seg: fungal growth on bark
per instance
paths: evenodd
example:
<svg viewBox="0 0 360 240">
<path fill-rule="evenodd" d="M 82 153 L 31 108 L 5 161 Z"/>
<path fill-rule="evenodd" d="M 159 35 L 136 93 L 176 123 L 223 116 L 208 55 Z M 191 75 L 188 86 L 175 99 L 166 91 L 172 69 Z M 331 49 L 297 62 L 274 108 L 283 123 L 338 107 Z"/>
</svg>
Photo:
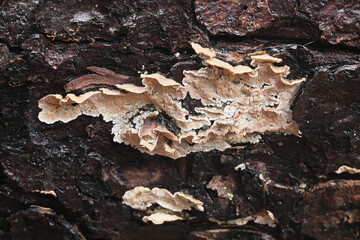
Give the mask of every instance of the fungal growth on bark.
<svg viewBox="0 0 360 240">
<path fill-rule="evenodd" d="M 59 121 L 66 123 L 82 115 L 97 117 L 102 114 L 104 120 L 114 124 L 112 131 L 114 135 L 114 141 L 127 144 L 151 155 L 157 154 L 166 156 L 175 159 L 185 156 L 192 152 L 216 150 L 224 150 L 238 144 L 249 143 L 257 143 L 261 138 L 261 134 L 272 132 L 298 135 L 299 131 L 296 123 L 292 118 L 291 104 L 298 93 L 300 86 L 306 79 L 290 80 L 285 79 L 289 72 L 289 66 L 274 66 L 283 60 L 266 54 L 252 55 L 251 66 L 238 65 L 233 66 L 217 58 L 215 51 L 193 43 L 192 47 L 204 60 L 205 67 L 195 71 L 184 71 L 184 78 L 181 84 L 158 73 L 140 75 L 143 86 L 132 84 L 131 77 L 117 74 L 107 69 L 95 67 L 89 68 L 97 74 L 90 74 L 74 80 L 66 85 L 66 90 L 87 90 L 96 86 L 98 90 L 86 92 L 78 96 L 72 93 L 64 97 L 58 94 L 51 94 L 44 97 L 39 101 L 39 106 L 42 110 L 38 116 L 41 121 L 49 124 Z M 195 107 L 194 112 L 190 113 L 183 105 L 186 96 L 201 101 L 201 106 Z"/>
<path fill-rule="evenodd" d="M 273 213 L 265 209 L 263 209 L 252 215 L 246 217 L 233 219 L 231 220 L 225 221 L 221 221 L 214 218 L 209 218 L 209 221 L 217 223 L 219 225 L 234 225 L 241 226 L 246 225 L 249 221 L 253 221 L 253 222 L 258 224 L 267 225 L 272 228 L 276 227 L 278 223 L 278 219 L 276 218 L 275 217 Z"/>
<path fill-rule="evenodd" d="M 152 214 L 148 216 L 144 216 L 142 220 L 145 222 L 151 221 L 155 224 L 161 224 L 165 222 L 181 220 L 185 219 L 186 217 L 184 210 L 190 210 L 193 208 L 199 211 L 204 211 L 203 202 L 196 199 L 189 195 L 182 192 L 177 192 L 173 194 L 166 189 L 156 188 L 150 189 L 142 186 L 138 186 L 133 189 L 126 192 L 123 196 L 123 203 L 137 210 L 145 211 L 149 207 L 154 204 L 158 204 L 160 206 L 156 208 Z"/>
<path fill-rule="evenodd" d="M 356 174 L 360 174 L 360 169 L 354 168 L 344 165 L 341 166 L 334 172 L 338 174 L 345 173 Z"/>
<path fill-rule="evenodd" d="M 170 210 L 176 212 L 180 212 L 184 210 L 191 210 L 191 207 L 203 212 L 203 203 L 189 195 L 185 194 L 181 192 L 177 192 L 173 194 L 166 189 L 154 188 L 150 190 L 149 188 L 138 186 L 133 189 L 126 192 L 123 196 L 123 203 L 130 206 L 135 209 L 140 210 L 145 210 L 153 204 L 155 203 L 162 207 Z"/>
</svg>

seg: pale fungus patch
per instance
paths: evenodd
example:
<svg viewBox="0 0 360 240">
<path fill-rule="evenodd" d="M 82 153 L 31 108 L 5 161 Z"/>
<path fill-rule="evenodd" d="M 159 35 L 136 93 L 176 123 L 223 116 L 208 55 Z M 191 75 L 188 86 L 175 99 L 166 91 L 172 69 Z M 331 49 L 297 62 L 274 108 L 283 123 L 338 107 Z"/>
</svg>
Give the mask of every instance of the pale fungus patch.
<svg viewBox="0 0 360 240">
<path fill-rule="evenodd" d="M 212 58 L 216 56 L 216 52 L 213 49 L 207 48 L 202 47 L 200 44 L 192 42 L 191 45 L 194 50 L 196 53 L 197 54 L 206 56 L 210 58 Z"/>
<path fill-rule="evenodd" d="M 174 212 L 180 212 L 184 210 L 191 210 L 192 207 L 200 211 L 204 211 L 203 202 L 196 199 L 189 195 L 182 192 L 177 192 L 173 194 L 166 189 L 156 188 L 150 189 L 142 186 L 138 186 L 133 189 L 126 192 L 123 196 L 123 203 L 135 209 L 144 211 L 153 204 L 155 203 L 163 208 L 168 209 Z"/>
<path fill-rule="evenodd" d="M 240 169 L 241 170 L 245 170 L 246 166 L 244 163 L 242 163 L 233 168 L 236 170 L 236 171 Z"/>
<path fill-rule="evenodd" d="M 341 166 L 334 172 L 338 174 L 345 173 L 356 174 L 360 174 L 360 169 L 354 168 L 344 165 Z"/>
<path fill-rule="evenodd" d="M 150 221 L 155 224 L 162 224 L 165 222 L 169 222 L 174 221 L 183 220 L 183 218 L 176 215 L 164 213 L 154 213 L 148 216 L 144 216 L 142 220 L 147 223 L 148 222 Z"/>
<path fill-rule="evenodd" d="M 144 216 L 142 220 L 145 222 L 151 221 L 155 224 L 161 224 L 165 222 L 181 220 L 187 219 L 185 210 L 190 210 L 193 208 L 199 211 L 204 211 L 203 202 L 196 199 L 192 196 L 181 192 L 177 192 L 173 194 L 166 189 L 156 188 L 150 189 L 142 186 L 138 186 L 133 189 L 126 192 L 123 196 L 123 204 L 127 205 L 134 209 L 144 211 L 146 210 L 154 204 L 158 204 L 160 206 L 153 211 L 149 216 Z"/>
<path fill-rule="evenodd" d="M 56 195 L 55 191 L 51 190 L 50 191 L 40 190 L 32 190 L 32 192 L 36 192 L 41 194 L 52 195 L 52 196 L 57 197 L 57 193 Z"/>
<path fill-rule="evenodd" d="M 278 63 L 282 62 L 282 59 L 273 57 L 267 54 L 262 54 L 260 55 L 255 55 L 251 56 L 251 58 L 254 62 L 269 63 Z"/>
<path fill-rule="evenodd" d="M 151 155 L 157 154 L 166 156 L 175 159 L 185 156 L 192 152 L 218 150 L 222 151 L 242 143 L 257 143 L 261 138 L 261 134 L 272 132 L 300 135 L 298 127 L 292 118 L 291 104 L 297 95 L 301 84 L 306 79 L 290 80 L 285 79 L 289 72 L 289 66 L 273 66 L 283 60 L 264 54 L 252 55 L 252 67 L 240 65 L 234 67 L 228 63 L 215 58 L 217 54 L 214 50 L 202 47 L 192 42 L 192 46 L 197 54 L 203 55 L 208 66 L 198 70 L 184 71 L 184 79 L 179 83 L 158 73 L 141 75 L 143 86 L 132 84 L 137 78 L 115 73 L 107 69 L 96 67 L 88 68 L 97 74 L 89 74 L 72 81 L 65 86 L 67 91 L 78 90 L 87 90 L 98 86 L 96 91 L 89 91 L 77 96 L 71 93 L 64 97 L 57 94 L 51 94 L 44 97 L 39 101 L 39 106 L 42 110 L 39 114 L 39 119 L 43 122 L 50 124 L 57 121 L 68 122 L 82 115 L 97 117 L 101 115 L 105 121 L 113 123 L 114 141 L 127 144 Z M 190 113 L 183 105 L 186 96 L 201 101 L 202 105 L 194 108 L 196 114 Z"/>
<path fill-rule="evenodd" d="M 240 74 L 249 73 L 253 72 L 253 69 L 247 66 L 242 65 L 238 65 L 234 67 L 228 63 L 225 62 L 215 58 L 211 58 L 211 59 L 206 60 L 206 63 L 212 66 L 226 70 L 232 74 Z"/>
<path fill-rule="evenodd" d="M 278 222 L 277 218 L 273 215 L 273 213 L 265 209 L 263 209 L 253 215 L 244 217 L 242 218 L 238 218 L 226 221 L 220 221 L 216 219 L 209 219 L 209 221 L 218 223 L 220 225 L 232 225 L 243 226 L 247 224 L 248 222 L 252 221 L 255 223 L 263 225 L 267 225 L 272 228 L 274 228 L 277 226 Z"/>
</svg>

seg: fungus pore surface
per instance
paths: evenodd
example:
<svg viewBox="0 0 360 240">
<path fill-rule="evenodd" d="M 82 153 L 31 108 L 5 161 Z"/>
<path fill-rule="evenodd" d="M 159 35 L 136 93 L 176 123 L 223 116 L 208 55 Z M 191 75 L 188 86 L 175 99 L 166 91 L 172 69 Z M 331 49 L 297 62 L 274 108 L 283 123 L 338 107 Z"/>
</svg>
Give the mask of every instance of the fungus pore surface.
<svg viewBox="0 0 360 240">
<path fill-rule="evenodd" d="M 66 89 L 71 90 L 92 88 L 98 84 L 98 90 L 86 92 L 80 95 L 68 94 L 64 97 L 58 94 L 51 94 L 44 97 L 39 101 L 40 112 L 39 119 L 48 124 L 60 121 L 65 123 L 75 119 L 82 114 L 95 117 L 102 115 L 104 120 L 113 124 L 114 141 L 127 144 L 151 155 L 157 154 L 167 156 L 174 159 L 185 156 L 192 152 L 216 150 L 224 150 L 243 143 L 257 143 L 261 138 L 261 133 L 274 132 L 299 135 L 299 131 L 297 125 L 292 118 L 291 104 L 298 93 L 301 83 L 307 79 L 289 80 L 285 79 L 289 72 L 289 66 L 275 66 L 281 59 L 265 54 L 251 56 L 252 60 L 251 67 L 241 65 L 233 66 L 216 58 L 216 52 L 211 49 L 204 48 L 197 44 L 192 44 L 193 48 L 204 60 L 205 67 L 198 70 L 184 71 L 184 77 L 181 84 L 158 73 L 141 75 L 143 86 L 138 86 L 128 82 L 128 77 L 117 74 L 109 70 L 96 67 L 88 68 L 96 73 L 86 75 L 66 85 Z M 201 101 L 202 106 L 195 108 L 192 114 L 183 105 L 186 96 Z"/>
</svg>

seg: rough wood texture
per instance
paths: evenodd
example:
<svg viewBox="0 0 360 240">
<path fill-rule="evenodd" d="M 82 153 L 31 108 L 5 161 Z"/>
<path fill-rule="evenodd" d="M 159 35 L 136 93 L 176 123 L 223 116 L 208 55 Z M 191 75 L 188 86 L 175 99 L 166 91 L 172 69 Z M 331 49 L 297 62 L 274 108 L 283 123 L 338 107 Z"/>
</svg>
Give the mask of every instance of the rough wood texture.
<svg viewBox="0 0 360 240">
<path fill-rule="evenodd" d="M 360 174 L 334 173 L 342 165 L 360 169 L 360 26 L 360 4 L 358 0 L 308 1 L 277 1 L 181 0 L 33 1 L 2 0 L 0 6 L 0 239 L 296 239 L 360 239 Z M 86 68 L 92 66 L 105 67 L 119 74 L 131 76 L 135 83 L 141 72 L 160 72 L 180 82 L 183 77 L 182 70 L 200 69 L 202 63 L 190 46 L 190 40 L 223 53 L 222 60 L 234 65 L 250 61 L 247 52 L 265 51 L 280 58 L 291 68 L 289 79 L 309 78 L 293 105 L 294 119 L 299 125 L 303 137 L 263 134 L 261 143 L 222 152 L 194 153 L 177 160 L 144 154 L 130 147 L 112 142 L 111 125 L 97 118 L 81 117 L 67 124 L 59 123 L 47 125 L 38 120 L 38 100 L 49 93 L 65 93 L 64 85 L 76 78 L 90 73 Z M 173 193 L 180 191 L 204 202 L 204 212 L 191 210 L 186 221 L 179 221 L 157 225 L 142 222 L 142 218 L 155 210 L 141 211 L 135 210 L 122 203 L 123 193 L 137 186 L 165 188 Z M 251 216 L 265 210 L 272 211 L 278 222 L 275 228 L 251 220 L 244 227 L 218 223 Z M 201 102 L 185 98 L 184 107 L 192 111 Z M 238 171 L 233 168 L 243 163 Z"/>
</svg>

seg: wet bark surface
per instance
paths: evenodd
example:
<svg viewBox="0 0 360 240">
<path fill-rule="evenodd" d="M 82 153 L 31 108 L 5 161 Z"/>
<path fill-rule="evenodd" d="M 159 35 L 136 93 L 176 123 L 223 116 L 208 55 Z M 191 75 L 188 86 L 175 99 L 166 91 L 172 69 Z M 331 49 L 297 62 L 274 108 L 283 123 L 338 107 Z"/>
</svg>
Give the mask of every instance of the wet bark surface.
<svg viewBox="0 0 360 240">
<path fill-rule="evenodd" d="M 20 1 L 2 0 L 0 6 L 0 239 L 355 239 L 360 238 L 360 174 L 334 173 L 341 165 L 360 169 L 360 13 L 359 1 L 302 1 L 210 1 L 206 0 L 64 1 Z M 44 124 L 38 120 L 38 100 L 49 93 L 65 93 L 64 85 L 76 78 L 89 73 L 87 66 L 105 67 L 117 73 L 137 78 L 144 70 L 149 73 L 160 72 L 181 82 L 183 70 L 198 69 L 204 65 L 189 45 L 190 40 L 220 51 L 220 58 L 232 64 L 250 60 L 246 53 L 265 50 L 291 67 L 289 79 L 308 78 L 293 104 L 293 115 L 302 133 L 301 137 L 265 133 L 259 144 L 247 146 L 243 149 L 194 153 L 177 160 L 144 154 L 126 145 L 113 143 L 110 124 L 99 118 L 81 117 L 68 123 Z M 165 188 L 172 192 L 182 191 L 204 202 L 205 212 L 191 210 L 187 220 L 157 225 L 141 222 L 146 213 L 122 204 L 123 193 L 137 186 Z M 264 210 L 271 211 L 277 220 L 276 228 L 251 221 L 243 226 L 214 223 L 249 216 Z M 187 98 L 185 104 L 190 111 L 200 103 Z M 245 167 L 236 171 L 234 167 L 243 163 Z"/>
</svg>

